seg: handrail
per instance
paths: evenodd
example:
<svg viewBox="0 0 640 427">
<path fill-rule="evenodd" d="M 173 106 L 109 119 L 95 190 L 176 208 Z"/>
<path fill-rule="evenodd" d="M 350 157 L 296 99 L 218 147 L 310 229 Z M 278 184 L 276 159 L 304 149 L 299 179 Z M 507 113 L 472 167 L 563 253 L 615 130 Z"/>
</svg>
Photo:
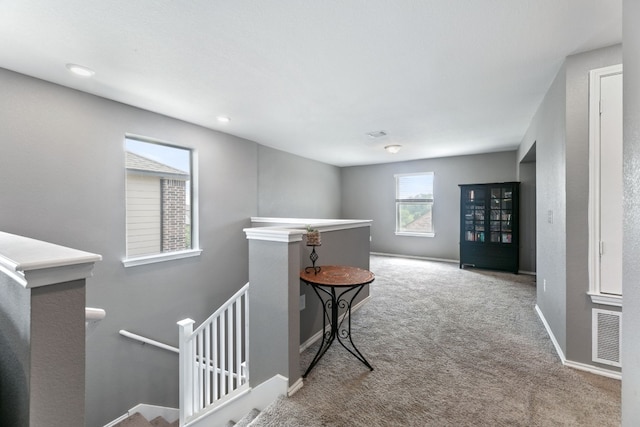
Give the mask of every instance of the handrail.
<svg viewBox="0 0 640 427">
<path fill-rule="evenodd" d="M 98 324 L 106 317 L 106 310 L 98 308 L 85 307 L 85 337 L 87 340 L 92 333 L 96 328 Z"/>
<path fill-rule="evenodd" d="M 85 307 L 85 320 L 88 321 L 99 321 L 104 319 L 106 315 L 106 311 L 103 309 L 97 308 Z"/>
<path fill-rule="evenodd" d="M 175 347 L 167 345 L 151 339 L 138 335 L 125 330 L 120 330 L 119 332 L 120 334 L 129 338 L 156 346 L 160 348 L 168 350 L 179 354 L 179 349 Z M 225 375 L 230 375 L 235 378 L 239 376 L 238 374 L 217 368 L 215 368 L 215 372 Z M 200 357 L 196 355 L 196 359 L 198 362 L 202 361 Z M 240 365 L 244 368 L 246 368 L 246 361 Z M 210 361 L 208 361 L 209 366 L 213 367 L 213 363 Z M 207 363 L 204 359 L 201 363 Z M 240 376 L 244 379 L 244 374 Z"/>
<path fill-rule="evenodd" d="M 226 302 L 204 321 L 203 321 L 201 325 L 192 332 L 193 335 L 197 334 L 203 330 L 206 326 L 208 324 L 214 319 L 236 302 L 239 296 L 243 294 L 249 287 L 249 282 L 248 282 L 231 297 Z"/>
<path fill-rule="evenodd" d="M 120 330 L 119 333 L 124 336 L 129 338 L 135 340 L 161 348 L 170 351 L 174 352 L 179 354 L 179 348 L 175 347 L 153 340 L 137 334 L 135 334 L 125 330 Z"/>
</svg>

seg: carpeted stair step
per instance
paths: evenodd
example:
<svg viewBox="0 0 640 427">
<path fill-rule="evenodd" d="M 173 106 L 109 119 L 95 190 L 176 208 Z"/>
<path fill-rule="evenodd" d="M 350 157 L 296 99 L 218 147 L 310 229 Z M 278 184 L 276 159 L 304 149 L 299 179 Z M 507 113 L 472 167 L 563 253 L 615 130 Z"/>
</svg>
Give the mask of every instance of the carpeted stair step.
<svg viewBox="0 0 640 427">
<path fill-rule="evenodd" d="M 149 421 L 141 414 L 137 412 L 124 420 L 114 425 L 113 427 L 179 427 L 179 420 L 177 420 L 173 423 L 170 423 L 160 416 L 156 417 L 151 421 Z"/>
<path fill-rule="evenodd" d="M 150 427 L 151 424 L 149 422 L 144 416 L 137 412 L 124 420 L 118 423 L 114 427 Z"/>
<path fill-rule="evenodd" d="M 226 427 L 248 427 L 255 418 L 259 415 L 261 411 L 257 409 L 254 408 L 241 419 L 236 423 L 233 423 L 233 421 L 229 421 L 225 426 Z"/>
<path fill-rule="evenodd" d="M 172 423 L 170 423 L 163 418 L 162 416 L 159 416 L 155 418 L 150 422 L 151 426 L 156 427 L 178 427 L 179 425 L 179 420 L 177 420 Z"/>
</svg>

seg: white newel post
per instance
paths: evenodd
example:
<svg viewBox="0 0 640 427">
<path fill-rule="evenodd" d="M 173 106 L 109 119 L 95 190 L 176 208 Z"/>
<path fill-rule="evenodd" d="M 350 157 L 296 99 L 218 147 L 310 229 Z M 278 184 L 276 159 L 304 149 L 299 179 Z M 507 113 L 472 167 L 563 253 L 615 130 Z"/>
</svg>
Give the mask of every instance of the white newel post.
<svg viewBox="0 0 640 427">
<path fill-rule="evenodd" d="M 2 382 L 0 389 L 0 419 L 3 425 L 22 427 L 45 425 L 53 427 L 85 424 L 85 282 L 92 274 L 94 263 L 102 259 L 99 255 L 7 233 L 0 232 L 0 375 Z"/>
<path fill-rule="evenodd" d="M 185 424 L 187 417 L 193 415 L 193 395 L 194 361 L 193 348 L 188 341 L 192 334 L 195 321 L 191 319 L 185 319 L 177 323 L 179 326 L 179 376 L 180 426 Z"/>
</svg>

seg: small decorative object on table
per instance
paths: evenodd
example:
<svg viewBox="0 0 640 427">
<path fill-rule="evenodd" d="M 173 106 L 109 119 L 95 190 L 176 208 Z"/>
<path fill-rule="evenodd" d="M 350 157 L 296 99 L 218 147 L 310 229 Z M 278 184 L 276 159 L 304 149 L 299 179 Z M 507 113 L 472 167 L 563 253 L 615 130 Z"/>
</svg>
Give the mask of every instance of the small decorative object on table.
<svg viewBox="0 0 640 427">
<path fill-rule="evenodd" d="M 306 267 L 305 271 L 309 270 L 313 270 L 316 275 L 321 269 L 318 265 L 316 268 L 315 264 L 318 258 L 318 256 L 314 248 L 321 245 L 321 238 L 319 230 L 315 229 L 308 225 L 307 228 L 307 232 L 306 236 L 307 242 L 307 246 L 313 246 L 312 253 L 310 254 L 310 258 L 312 262 L 312 267 Z"/>
</svg>

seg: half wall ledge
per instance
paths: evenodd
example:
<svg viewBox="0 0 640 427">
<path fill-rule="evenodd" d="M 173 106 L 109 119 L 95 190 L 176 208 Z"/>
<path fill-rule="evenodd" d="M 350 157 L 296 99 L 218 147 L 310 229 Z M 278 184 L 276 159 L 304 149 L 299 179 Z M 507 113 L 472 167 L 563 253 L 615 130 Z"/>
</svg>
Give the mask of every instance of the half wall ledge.
<svg viewBox="0 0 640 427">
<path fill-rule="evenodd" d="M 302 235 L 306 234 L 307 226 L 322 232 L 326 232 L 371 226 L 372 220 L 352 219 L 331 219 L 299 218 L 251 217 L 252 228 L 244 229 L 248 239 L 266 240 L 275 241 L 302 241 Z"/>
<path fill-rule="evenodd" d="M 0 272 L 5 274 L 25 288 L 33 288 L 91 277 L 95 262 L 102 260 L 102 255 L 95 254 L 5 232 L 0 232 Z"/>
</svg>

